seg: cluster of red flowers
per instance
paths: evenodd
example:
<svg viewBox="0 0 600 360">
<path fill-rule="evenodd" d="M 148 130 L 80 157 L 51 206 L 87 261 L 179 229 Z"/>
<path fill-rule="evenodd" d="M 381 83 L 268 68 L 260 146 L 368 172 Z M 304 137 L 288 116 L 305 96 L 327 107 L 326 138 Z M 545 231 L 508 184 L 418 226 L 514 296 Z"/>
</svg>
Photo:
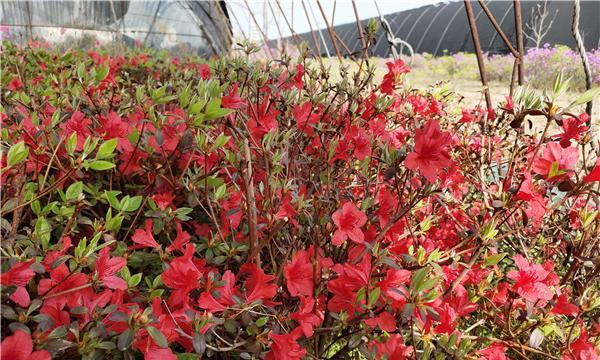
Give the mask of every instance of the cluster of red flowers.
<svg viewBox="0 0 600 360">
<path fill-rule="evenodd" d="M 391 62 L 381 84 L 374 84 L 369 73 L 357 72 L 353 83 L 345 81 L 333 87 L 301 58 L 297 64 L 251 64 L 245 59 L 219 59 L 205 65 L 196 59 L 176 60 L 132 50 L 127 54 L 57 52 L 41 47 L 20 48 L 4 44 L 2 74 L 19 74 L 2 77 L 2 142 L 9 145 L 2 154 L 2 359 L 44 359 L 69 356 L 112 357 L 118 352 L 143 354 L 146 359 L 175 359 L 184 356 L 284 359 L 361 357 L 383 359 L 439 358 L 499 359 L 526 358 L 598 359 L 598 264 L 600 162 L 584 116 L 558 111 L 553 104 L 533 110 L 548 124 L 558 121 L 561 130 L 551 136 L 510 126 L 530 112 L 517 97 L 498 109 L 463 109 L 457 117 L 451 93 L 403 89 L 403 75 L 410 70 L 401 60 Z"/>
</svg>

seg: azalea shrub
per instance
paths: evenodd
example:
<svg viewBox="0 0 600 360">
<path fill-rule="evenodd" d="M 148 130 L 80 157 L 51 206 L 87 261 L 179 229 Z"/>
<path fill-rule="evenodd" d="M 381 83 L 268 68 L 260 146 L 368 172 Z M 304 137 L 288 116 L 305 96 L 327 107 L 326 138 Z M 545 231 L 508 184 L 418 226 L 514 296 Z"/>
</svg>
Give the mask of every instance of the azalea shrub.
<svg viewBox="0 0 600 360">
<path fill-rule="evenodd" d="M 443 88 L 409 89 L 402 86 L 408 68 L 401 60 L 389 62 L 383 82 L 374 82 L 374 67 L 365 62 L 357 73 L 341 68 L 342 80 L 334 84 L 318 64 L 302 57 L 267 63 L 248 60 L 254 50 L 248 45 L 240 56 L 214 59 L 176 58 L 144 49 L 110 52 L 105 50 L 60 52 L 34 42 L 23 48 L 6 42 L 2 45 L 1 162 L 2 201 L 1 350 L 3 359 L 184 359 L 207 358 L 276 359 L 597 359 L 600 306 L 599 144 L 588 129 L 588 117 L 579 113 L 582 104 L 595 94 L 589 91 L 567 108 L 556 107 L 555 98 L 568 91 L 568 80 L 558 77 L 553 91 L 542 95 L 522 88 L 495 109 L 456 109 L 458 97 Z M 530 131 L 531 119 L 542 122 L 543 131 Z"/>
</svg>

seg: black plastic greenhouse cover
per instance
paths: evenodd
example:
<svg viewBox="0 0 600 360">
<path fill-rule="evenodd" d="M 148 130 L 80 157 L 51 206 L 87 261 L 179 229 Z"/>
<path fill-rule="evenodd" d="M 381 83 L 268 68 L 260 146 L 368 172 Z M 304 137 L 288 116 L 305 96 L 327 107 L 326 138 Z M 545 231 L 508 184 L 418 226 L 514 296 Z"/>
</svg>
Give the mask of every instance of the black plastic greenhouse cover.
<svg viewBox="0 0 600 360">
<path fill-rule="evenodd" d="M 68 1 L 0 1 L 0 23 L 2 27 L 1 37 L 20 43 L 36 37 L 52 43 L 64 43 L 82 47 L 86 40 L 105 42 L 123 42 L 130 45 L 138 44 L 176 51 L 187 50 L 207 56 L 220 54 L 228 51 L 231 45 L 231 27 L 223 1 L 140 1 L 136 0 L 114 1 L 110 0 L 102 1 L 72 0 Z"/>
<path fill-rule="evenodd" d="M 470 52 L 474 51 L 463 1 L 453 1 L 421 7 L 384 16 L 396 37 L 409 43 L 413 48 L 414 52 L 441 55 L 445 53 Z M 573 15 L 573 1 L 547 1 L 548 18 L 554 19 L 542 43 L 575 47 L 575 42 L 571 32 L 571 23 Z M 581 10 L 580 29 L 587 50 L 600 48 L 600 1 L 581 1 Z M 473 6 L 483 51 L 490 53 L 509 53 L 508 49 L 477 2 L 473 2 Z M 488 0 L 484 2 L 492 13 L 509 39 L 515 44 L 515 22 L 512 1 Z M 352 52 L 360 53 L 361 47 L 356 22 L 334 26 L 333 29 Z M 380 26 L 376 43 L 371 51 L 373 56 L 386 57 L 391 56 L 385 33 Z M 523 27 L 526 32 L 526 25 L 534 21 L 533 11 L 542 1 L 522 1 Z M 322 43 L 316 46 L 310 33 L 298 34 L 314 51 L 325 48 Z M 330 37 L 324 32 L 325 44 L 331 51 L 333 47 Z M 525 38 L 525 48 L 534 47 L 533 42 Z M 293 39 L 289 37 L 282 40 L 293 44 Z M 361 21 L 363 29 L 369 19 Z"/>
</svg>

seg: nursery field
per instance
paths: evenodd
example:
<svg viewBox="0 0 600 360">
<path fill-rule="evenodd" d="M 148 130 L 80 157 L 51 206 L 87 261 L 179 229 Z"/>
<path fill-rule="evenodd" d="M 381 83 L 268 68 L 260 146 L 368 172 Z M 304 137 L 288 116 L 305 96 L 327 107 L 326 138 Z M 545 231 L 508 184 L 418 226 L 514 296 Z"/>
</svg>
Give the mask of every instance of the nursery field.
<svg viewBox="0 0 600 360">
<path fill-rule="evenodd" d="M 179 57 L 147 48 L 96 47 L 90 50 L 56 49 L 34 40 L 23 47 L 4 41 L 1 48 L 0 157 L 0 243 L 1 359 L 170 360 L 211 359 L 501 360 L 514 359 L 596 360 L 600 358 L 600 145 L 582 109 L 599 91 L 584 92 L 577 71 L 545 81 L 528 74 L 532 88 L 518 88 L 510 99 L 501 77 L 493 82 L 494 108 L 485 108 L 471 71 L 448 73 L 447 58 L 414 63 L 413 70 L 402 61 L 375 60 L 372 67 L 341 74 L 343 66 L 323 71 L 317 61 L 301 57 L 271 62 L 253 57 L 259 49 L 248 43 L 235 55 L 206 59 L 193 56 Z M 598 124 L 597 106 L 591 122 Z"/>
</svg>

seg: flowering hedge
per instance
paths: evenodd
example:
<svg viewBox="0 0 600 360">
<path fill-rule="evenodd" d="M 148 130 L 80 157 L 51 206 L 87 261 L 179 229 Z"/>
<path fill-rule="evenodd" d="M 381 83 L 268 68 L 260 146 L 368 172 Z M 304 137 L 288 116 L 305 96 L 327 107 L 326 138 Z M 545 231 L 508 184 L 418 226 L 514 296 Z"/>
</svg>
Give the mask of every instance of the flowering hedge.
<svg viewBox="0 0 600 360">
<path fill-rule="evenodd" d="M 452 115 L 452 95 L 443 89 L 415 90 L 402 88 L 403 75 L 410 70 L 400 61 L 390 63 L 382 83 L 373 83 L 373 68 L 343 76 L 344 80 L 331 85 L 326 74 L 304 62 L 252 63 L 245 57 L 210 61 L 174 59 L 136 49 L 118 54 L 70 51 L 62 54 L 35 43 L 22 49 L 5 42 L 2 51 L 2 314 L 2 359 L 103 358 L 189 359 L 193 358 L 356 359 L 506 359 L 597 359 L 600 255 L 599 179 L 600 163 L 583 116 L 575 112 L 589 93 L 564 110 L 553 105 L 554 96 L 567 90 L 559 78 L 554 93 L 542 98 L 523 89 L 496 109 L 464 109 L 459 117 Z M 544 116 L 547 126 L 542 135 L 524 131 L 530 115 Z M 555 135 L 546 131 L 554 122 L 562 129 Z"/>
<path fill-rule="evenodd" d="M 552 46 L 546 44 L 541 48 L 531 48 L 526 51 L 524 58 L 526 83 L 538 89 L 551 90 L 556 76 L 562 72 L 564 76 L 573 78 L 572 89 L 578 91 L 585 91 L 585 76 L 582 63 L 578 52 L 565 46 Z M 475 54 L 457 53 L 458 54 L 435 57 L 429 54 L 416 54 L 412 65 L 421 77 L 433 74 L 441 79 L 460 80 L 474 80 L 479 81 L 479 73 Z M 489 80 L 509 84 L 512 75 L 514 60 L 513 54 L 488 54 L 485 59 L 486 72 Z M 592 75 L 592 84 L 600 86 L 600 48 L 586 52 Z"/>
</svg>

